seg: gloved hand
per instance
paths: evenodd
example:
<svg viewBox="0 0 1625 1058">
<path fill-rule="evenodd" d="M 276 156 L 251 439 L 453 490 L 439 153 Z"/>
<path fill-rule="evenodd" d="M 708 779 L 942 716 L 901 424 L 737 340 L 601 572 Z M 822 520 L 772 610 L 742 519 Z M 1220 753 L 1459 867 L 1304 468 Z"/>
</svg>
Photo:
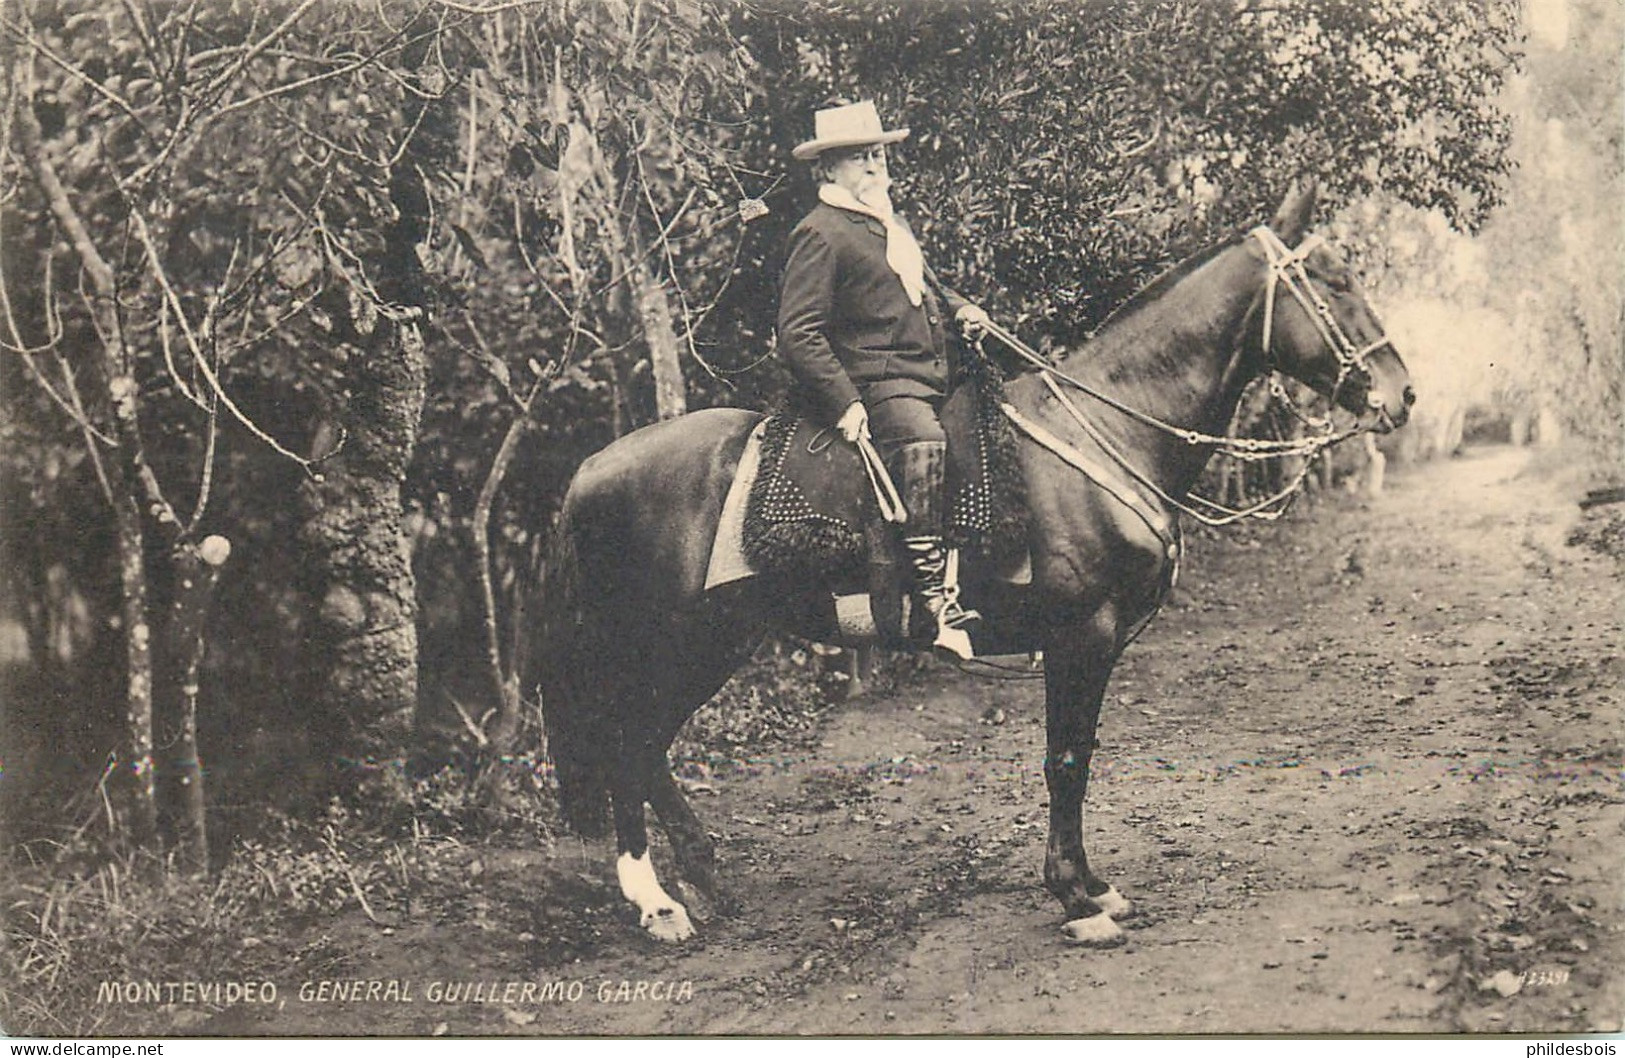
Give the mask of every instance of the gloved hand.
<svg viewBox="0 0 1625 1058">
<path fill-rule="evenodd" d="M 987 312 L 977 304 L 968 304 L 959 309 L 955 316 L 956 322 L 960 324 L 962 336 L 968 341 L 976 341 L 984 334 L 991 321 Z"/>
<path fill-rule="evenodd" d="M 849 443 L 856 443 L 861 438 L 869 438 L 868 412 L 862 403 L 854 401 L 844 412 L 836 424 L 836 428 Z"/>
</svg>

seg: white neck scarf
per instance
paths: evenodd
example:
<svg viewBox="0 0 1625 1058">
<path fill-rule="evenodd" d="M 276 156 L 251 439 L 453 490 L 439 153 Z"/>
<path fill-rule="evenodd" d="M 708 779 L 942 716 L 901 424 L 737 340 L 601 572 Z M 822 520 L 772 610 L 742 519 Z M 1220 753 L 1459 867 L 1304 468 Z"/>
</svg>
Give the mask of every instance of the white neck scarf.
<svg viewBox="0 0 1625 1058">
<path fill-rule="evenodd" d="M 827 205 L 872 217 L 880 221 L 886 229 L 887 262 L 901 282 L 911 304 L 917 307 L 922 304 L 924 285 L 924 262 L 920 247 L 910 232 L 895 217 L 889 197 L 884 189 L 870 195 L 876 202 L 864 202 L 846 189 L 834 184 L 824 183 L 818 189 L 819 199 Z"/>
</svg>

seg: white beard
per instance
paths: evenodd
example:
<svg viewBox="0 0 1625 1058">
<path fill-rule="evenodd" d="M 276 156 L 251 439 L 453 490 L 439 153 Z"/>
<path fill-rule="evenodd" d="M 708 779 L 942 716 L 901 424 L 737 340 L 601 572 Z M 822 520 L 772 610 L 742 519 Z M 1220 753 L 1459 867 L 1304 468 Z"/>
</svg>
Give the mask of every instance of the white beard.
<svg viewBox="0 0 1625 1058">
<path fill-rule="evenodd" d="M 890 217 L 893 213 L 893 207 L 889 195 L 889 189 L 891 182 L 889 177 L 880 177 L 875 179 L 865 181 L 855 193 L 855 197 L 862 203 L 885 217 Z"/>
</svg>

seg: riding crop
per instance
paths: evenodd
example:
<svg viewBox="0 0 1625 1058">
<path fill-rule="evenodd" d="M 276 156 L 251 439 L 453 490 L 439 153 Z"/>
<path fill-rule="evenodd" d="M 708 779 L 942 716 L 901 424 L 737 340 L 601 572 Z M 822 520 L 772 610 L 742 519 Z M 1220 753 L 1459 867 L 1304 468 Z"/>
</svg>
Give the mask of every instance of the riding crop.
<svg viewBox="0 0 1625 1058">
<path fill-rule="evenodd" d="M 907 513 L 900 496 L 877 451 L 867 435 L 859 435 L 856 444 L 875 495 L 882 517 L 889 523 L 901 525 L 907 522 Z"/>
</svg>

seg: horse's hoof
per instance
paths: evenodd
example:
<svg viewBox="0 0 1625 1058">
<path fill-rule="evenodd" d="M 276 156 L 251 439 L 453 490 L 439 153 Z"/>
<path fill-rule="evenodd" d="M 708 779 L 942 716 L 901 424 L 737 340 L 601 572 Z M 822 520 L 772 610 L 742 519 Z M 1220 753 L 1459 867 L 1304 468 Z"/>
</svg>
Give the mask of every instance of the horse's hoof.
<svg viewBox="0 0 1625 1058">
<path fill-rule="evenodd" d="M 661 941 L 672 943 L 681 942 L 694 936 L 695 931 L 685 908 L 677 904 L 666 907 L 662 907 L 645 913 L 642 918 L 642 927 L 652 936 Z"/>
<path fill-rule="evenodd" d="M 1112 947 L 1124 943 L 1125 936 L 1109 914 L 1103 912 L 1095 915 L 1066 922 L 1062 929 L 1070 942 L 1087 947 Z"/>
<path fill-rule="evenodd" d="M 1138 913 L 1137 908 L 1117 891 L 1114 887 L 1110 887 L 1105 893 L 1089 898 L 1112 919 L 1118 921 L 1125 920 L 1133 917 Z"/>
</svg>

